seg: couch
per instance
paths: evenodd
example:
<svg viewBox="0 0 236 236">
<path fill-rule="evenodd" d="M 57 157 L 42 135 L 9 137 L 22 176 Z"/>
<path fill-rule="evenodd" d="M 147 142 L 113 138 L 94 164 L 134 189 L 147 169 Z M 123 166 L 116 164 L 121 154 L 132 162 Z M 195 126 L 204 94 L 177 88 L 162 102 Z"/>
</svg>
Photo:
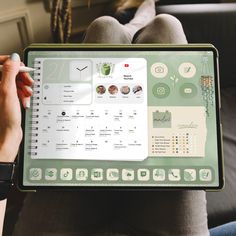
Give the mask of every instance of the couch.
<svg viewBox="0 0 236 236">
<path fill-rule="evenodd" d="M 225 176 L 226 180 L 224 189 L 219 192 L 207 192 L 207 198 L 208 204 L 207 204 L 209 227 L 213 227 L 231 221 L 236 220 L 236 65 L 236 3 L 234 4 L 197 4 L 179 5 L 157 6 L 157 14 L 164 13 L 168 13 L 174 15 L 182 22 L 188 41 L 192 43 L 211 43 L 215 45 L 219 51 L 220 59 L 220 77 L 221 91 L 222 107 L 221 112 L 223 127 L 223 137 L 225 168 Z M 8 205 L 5 222 L 4 235 L 10 236 L 22 204 L 25 194 L 20 192 L 16 194 L 17 190 L 13 189 L 8 201 Z"/>
</svg>

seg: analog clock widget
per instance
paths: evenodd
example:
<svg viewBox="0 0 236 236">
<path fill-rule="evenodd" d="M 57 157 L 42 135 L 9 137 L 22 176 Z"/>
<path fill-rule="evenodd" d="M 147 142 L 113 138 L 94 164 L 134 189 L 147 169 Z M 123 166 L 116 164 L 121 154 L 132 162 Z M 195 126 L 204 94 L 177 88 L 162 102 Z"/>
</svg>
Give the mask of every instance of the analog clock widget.
<svg viewBox="0 0 236 236">
<path fill-rule="evenodd" d="M 74 61 L 71 61 L 70 64 L 70 80 L 73 81 L 82 82 L 91 81 L 92 79 L 92 62 L 89 60 L 78 60 Z"/>
</svg>

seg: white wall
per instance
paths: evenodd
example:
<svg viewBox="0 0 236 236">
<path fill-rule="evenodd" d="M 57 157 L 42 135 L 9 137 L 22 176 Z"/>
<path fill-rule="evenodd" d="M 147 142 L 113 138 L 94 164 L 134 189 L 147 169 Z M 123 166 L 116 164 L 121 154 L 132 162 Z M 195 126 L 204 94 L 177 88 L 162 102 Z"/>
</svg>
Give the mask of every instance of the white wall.
<svg viewBox="0 0 236 236">
<path fill-rule="evenodd" d="M 35 42 L 40 43 L 48 42 L 52 42 L 50 30 L 50 15 L 48 7 L 50 6 L 50 0 L 0 0 L 0 54 L 9 54 L 13 52 L 17 52 L 22 56 L 23 49 L 31 43 Z M 82 32 L 89 24 L 92 20 L 99 16 L 104 14 L 107 9 L 107 3 L 113 1 L 103 0 L 91 0 L 92 5 L 89 10 L 86 4 L 86 0 L 73 0 L 73 9 L 72 13 L 73 19 L 72 26 L 73 24 L 73 38 L 76 38 L 75 35 Z"/>
<path fill-rule="evenodd" d="M 13 52 L 19 52 L 22 56 L 22 50 L 28 45 L 32 42 L 50 42 L 51 38 L 49 25 L 50 19 L 50 14 L 45 11 L 43 1 L 32 1 L 32 2 L 24 0 L 0 0 L 0 54 L 9 54 Z"/>
</svg>

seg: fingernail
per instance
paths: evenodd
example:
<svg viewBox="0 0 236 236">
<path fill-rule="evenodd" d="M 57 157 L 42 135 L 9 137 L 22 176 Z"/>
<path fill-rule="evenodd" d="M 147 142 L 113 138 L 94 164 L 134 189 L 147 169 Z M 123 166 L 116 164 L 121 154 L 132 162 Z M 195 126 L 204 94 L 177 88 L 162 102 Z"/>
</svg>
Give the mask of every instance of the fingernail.
<svg viewBox="0 0 236 236">
<path fill-rule="evenodd" d="M 25 104 L 25 108 L 30 108 L 30 101 L 28 99 Z"/>
<path fill-rule="evenodd" d="M 12 54 L 11 54 L 10 58 L 12 59 L 10 60 L 16 61 L 20 61 L 20 57 L 19 54 L 15 53 L 14 53 Z"/>
<path fill-rule="evenodd" d="M 33 85 L 34 81 L 32 77 L 30 77 L 32 83 Z"/>
</svg>

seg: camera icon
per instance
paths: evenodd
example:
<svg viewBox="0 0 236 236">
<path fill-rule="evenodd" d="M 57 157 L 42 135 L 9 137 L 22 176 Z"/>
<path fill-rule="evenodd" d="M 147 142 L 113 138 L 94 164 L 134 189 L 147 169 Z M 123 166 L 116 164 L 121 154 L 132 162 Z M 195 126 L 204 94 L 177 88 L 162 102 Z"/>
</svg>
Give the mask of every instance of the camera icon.
<svg viewBox="0 0 236 236">
<path fill-rule="evenodd" d="M 164 68 L 162 66 L 158 66 L 155 68 L 155 72 L 158 73 L 164 73 Z"/>
<path fill-rule="evenodd" d="M 167 66 L 163 63 L 157 62 L 159 63 L 154 63 L 151 67 L 151 73 L 154 77 L 158 78 L 162 78 L 166 77 L 168 73 L 168 70 Z"/>
</svg>

